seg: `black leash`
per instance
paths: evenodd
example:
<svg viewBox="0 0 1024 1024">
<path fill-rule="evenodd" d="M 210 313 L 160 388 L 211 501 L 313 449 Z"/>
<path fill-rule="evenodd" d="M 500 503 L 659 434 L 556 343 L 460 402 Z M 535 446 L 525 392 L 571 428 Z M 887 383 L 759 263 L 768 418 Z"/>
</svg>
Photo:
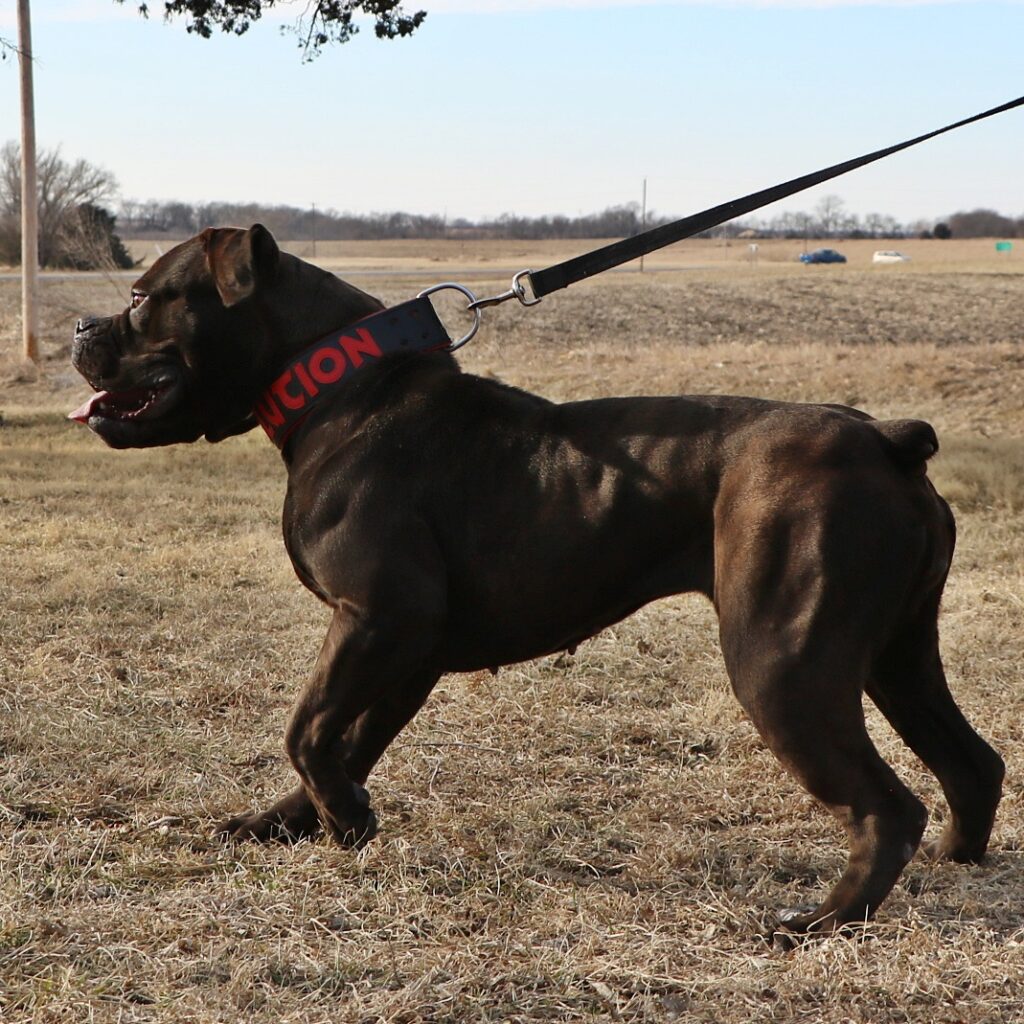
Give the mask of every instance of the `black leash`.
<svg viewBox="0 0 1024 1024">
<path fill-rule="evenodd" d="M 791 180 L 611 244 L 540 271 L 528 273 L 531 290 L 537 299 L 579 281 L 706 230 L 851 171 L 956 129 L 1024 105 L 1023 96 L 1004 104 L 917 137 Z"/>
<path fill-rule="evenodd" d="M 454 288 L 472 297 L 468 307 L 476 316 L 475 323 L 467 334 L 452 345 L 452 349 L 460 347 L 473 337 L 479 325 L 481 309 L 515 298 L 525 305 L 534 305 L 548 294 L 716 226 L 841 175 L 953 130 L 1024 105 L 1024 95 L 1014 100 L 917 137 L 724 203 L 693 215 L 646 231 L 538 271 L 524 270 L 515 275 L 510 289 L 493 297 L 476 299 L 461 285 L 443 284 L 427 291 Z M 528 279 L 533 298 L 527 296 L 523 279 Z"/>
</svg>

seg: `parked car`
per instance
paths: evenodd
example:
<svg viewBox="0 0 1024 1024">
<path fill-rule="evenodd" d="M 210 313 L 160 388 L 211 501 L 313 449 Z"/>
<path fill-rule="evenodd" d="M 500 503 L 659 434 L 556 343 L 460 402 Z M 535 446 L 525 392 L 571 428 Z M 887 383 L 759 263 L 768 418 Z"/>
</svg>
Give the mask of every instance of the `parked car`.
<svg viewBox="0 0 1024 1024">
<path fill-rule="evenodd" d="M 909 261 L 910 257 L 900 252 L 891 250 L 885 251 L 876 251 L 873 255 L 873 263 L 897 263 Z"/>
<path fill-rule="evenodd" d="M 829 263 L 846 263 L 847 259 L 844 255 L 833 249 L 824 248 L 820 248 L 809 252 L 799 254 L 799 260 L 806 264 Z"/>
</svg>

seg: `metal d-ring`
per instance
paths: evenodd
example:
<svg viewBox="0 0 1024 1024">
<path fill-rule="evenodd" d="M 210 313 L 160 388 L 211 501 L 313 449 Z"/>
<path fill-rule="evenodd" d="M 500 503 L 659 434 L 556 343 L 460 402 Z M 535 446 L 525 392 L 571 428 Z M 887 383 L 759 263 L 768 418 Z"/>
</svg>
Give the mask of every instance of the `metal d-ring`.
<svg viewBox="0 0 1024 1024">
<path fill-rule="evenodd" d="M 423 298 L 439 291 L 450 289 L 458 291 L 469 300 L 466 308 L 473 313 L 475 319 L 473 324 L 467 333 L 448 347 L 447 351 L 455 351 L 469 342 L 476 335 L 481 323 L 481 310 L 515 298 L 524 306 L 533 306 L 540 302 L 541 298 L 527 298 L 522 279 L 532 273 L 529 269 L 521 271 L 514 275 L 511 286 L 507 291 L 491 297 L 477 299 L 474 293 L 463 285 L 452 282 L 440 283 L 420 292 L 416 298 Z"/>
<path fill-rule="evenodd" d="M 468 332 L 448 347 L 446 351 L 455 351 L 469 342 L 475 335 L 480 327 L 481 319 L 481 313 L 475 295 L 471 290 L 460 284 L 452 282 L 445 282 L 430 287 L 418 293 L 417 298 L 423 298 L 440 291 L 449 289 L 458 291 L 469 300 L 466 308 L 474 314 L 474 321 Z"/>
</svg>

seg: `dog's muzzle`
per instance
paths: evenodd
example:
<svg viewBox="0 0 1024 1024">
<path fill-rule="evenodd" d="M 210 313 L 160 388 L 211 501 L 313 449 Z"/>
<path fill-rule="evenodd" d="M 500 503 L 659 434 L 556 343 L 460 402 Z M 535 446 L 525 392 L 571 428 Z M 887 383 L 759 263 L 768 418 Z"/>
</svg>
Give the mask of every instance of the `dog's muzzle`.
<svg viewBox="0 0 1024 1024">
<path fill-rule="evenodd" d="M 76 325 L 72 346 L 71 361 L 74 367 L 91 383 L 111 377 L 116 372 L 118 364 L 118 355 L 112 337 L 112 317 L 88 317 L 79 320 Z"/>
</svg>

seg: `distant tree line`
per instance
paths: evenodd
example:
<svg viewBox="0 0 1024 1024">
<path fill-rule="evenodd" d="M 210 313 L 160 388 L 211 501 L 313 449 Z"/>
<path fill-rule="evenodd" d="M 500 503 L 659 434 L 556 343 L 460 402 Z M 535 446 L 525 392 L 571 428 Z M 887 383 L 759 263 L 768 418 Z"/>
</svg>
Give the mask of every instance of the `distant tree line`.
<svg viewBox="0 0 1024 1024">
<path fill-rule="evenodd" d="M 41 266 L 81 269 L 130 267 L 134 264 L 121 238 L 186 238 L 211 225 L 263 223 L 285 240 L 353 240 L 471 238 L 519 239 L 624 238 L 675 218 L 643 213 L 638 203 L 610 207 L 599 213 L 570 217 L 561 215 L 530 217 L 508 214 L 478 221 L 396 212 L 362 215 L 281 205 L 123 200 L 114 214 L 111 209 L 118 190 L 114 175 L 83 160 L 66 161 L 57 149 L 38 153 L 40 245 L 39 256 Z M 1024 216 L 1012 218 L 987 209 L 960 211 L 939 222 L 901 223 L 891 216 L 874 213 L 861 217 L 847 212 L 840 196 L 828 195 L 810 212 L 786 212 L 767 219 L 750 218 L 731 222 L 705 233 L 703 237 L 859 238 L 954 237 L 1024 238 Z M 20 151 L 16 143 L 8 143 L 0 149 L 0 263 L 15 265 L 20 261 Z"/>
<path fill-rule="evenodd" d="M 989 237 L 1015 238 L 1024 237 L 1024 215 L 1014 218 L 986 209 L 960 211 L 938 221 L 926 219 L 904 224 L 888 214 L 870 213 L 863 217 L 847 212 L 841 197 L 831 195 L 823 198 L 811 212 L 786 212 L 767 220 L 752 219 L 732 222 L 724 226 L 725 234 L 735 236 L 753 233 L 762 237 L 855 239 L 862 238 L 966 238 Z"/>
<path fill-rule="evenodd" d="M 444 217 L 396 212 L 360 216 L 346 213 L 252 203 L 211 203 L 191 204 L 175 201 L 168 202 L 124 200 L 120 205 L 118 215 L 121 234 L 127 238 L 148 238 L 166 235 L 171 238 L 188 237 L 211 225 L 248 225 L 261 222 L 280 238 L 292 240 L 311 239 L 336 240 L 400 238 L 443 238 L 447 232 Z"/>
<path fill-rule="evenodd" d="M 571 217 L 562 215 L 530 217 L 506 213 L 497 218 L 474 221 L 463 218 L 449 220 L 441 216 L 395 212 L 364 215 L 282 205 L 143 201 L 122 201 L 118 214 L 121 234 L 126 238 L 187 237 L 210 225 L 263 223 L 280 238 L 292 240 L 353 240 L 471 238 L 498 238 L 519 240 L 628 237 L 676 218 L 650 213 L 644 218 L 638 202 L 610 207 L 599 213 Z M 985 209 L 958 212 L 940 221 L 901 222 L 888 214 L 870 213 L 863 217 L 848 212 L 839 196 L 825 196 L 811 212 L 785 212 L 768 219 L 755 218 L 733 221 L 705 233 L 700 237 L 861 238 L 958 237 L 1024 237 L 1024 216 L 1013 218 Z"/>
<path fill-rule="evenodd" d="M 209 225 L 224 224 L 245 225 L 260 221 L 279 237 L 294 240 L 365 240 L 462 237 L 527 239 L 624 237 L 639 232 L 643 226 L 639 204 L 612 207 L 602 212 L 578 217 L 556 216 L 527 217 L 505 214 L 493 220 L 471 221 L 464 218 L 449 220 L 441 216 L 395 212 L 360 215 L 333 211 L 255 204 L 158 202 L 154 200 L 143 202 L 128 200 L 121 203 L 118 215 L 122 234 L 130 239 L 165 234 L 169 237 L 186 237 Z M 670 219 L 648 217 L 646 223 L 650 227 Z"/>
<path fill-rule="evenodd" d="M 985 237 L 1024 238 L 1024 216 L 1013 218 L 1007 217 L 989 209 L 977 209 L 970 211 L 962 211 L 954 214 L 946 220 L 952 235 L 960 238 Z"/>
</svg>

